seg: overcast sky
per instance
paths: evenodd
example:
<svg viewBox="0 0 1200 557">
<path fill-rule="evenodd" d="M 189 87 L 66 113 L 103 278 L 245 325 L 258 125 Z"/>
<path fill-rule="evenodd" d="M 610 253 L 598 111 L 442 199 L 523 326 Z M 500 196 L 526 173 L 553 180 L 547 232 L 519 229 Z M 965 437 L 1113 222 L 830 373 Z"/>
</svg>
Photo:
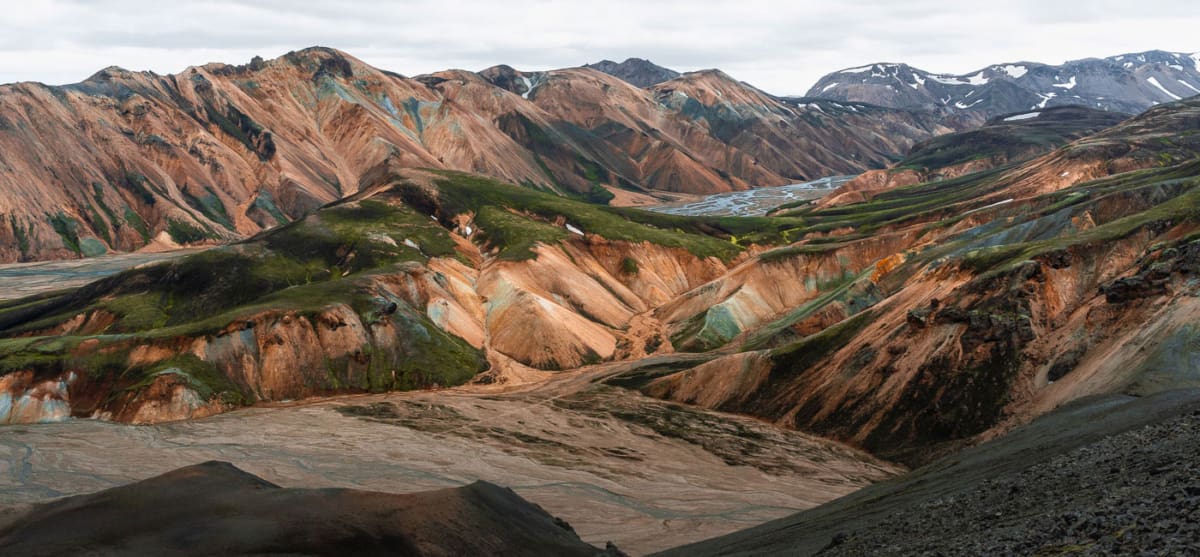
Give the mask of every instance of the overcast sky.
<svg viewBox="0 0 1200 557">
<path fill-rule="evenodd" d="M 994 62 L 1025 61 L 1060 63 L 1066 60 L 1154 49 L 1200 52 L 1200 2 L 1193 0 L 993 0 L 988 2 L 913 0 L 771 1 L 749 0 L 596 0 L 582 1 L 514 0 L 487 2 L 458 0 L 351 1 L 267 0 L 184 1 L 180 0 L 18 0 L 5 3 L 0 28 L 0 83 L 30 80 L 56 84 L 80 81 L 106 65 L 168 73 L 212 61 L 243 63 L 256 54 L 268 58 L 316 44 L 341 49 L 375 66 L 411 76 L 452 67 L 477 70 L 503 62 L 525 71 L 574 66 L 603 59 L 642 57 L 681 71 L 715 67 L 775 94 L 800 94 L 827 72 L 877 61 L 906 62 L 930 71 L 964 73 Z"/>
</svg>

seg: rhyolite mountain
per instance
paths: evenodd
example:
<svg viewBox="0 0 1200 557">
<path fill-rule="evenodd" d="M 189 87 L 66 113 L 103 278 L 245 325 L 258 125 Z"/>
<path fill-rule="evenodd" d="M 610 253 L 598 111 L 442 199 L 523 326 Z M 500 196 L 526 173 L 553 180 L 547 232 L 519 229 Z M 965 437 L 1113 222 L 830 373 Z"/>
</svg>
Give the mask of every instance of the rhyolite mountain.
<svg viewBox="0 0 1200 557">
<path fill-rule="evenodd" d="M 597 70 L 621 79 L 639 87 L 645 88 L 680 77 L 680 72 L 654 64 L 648 60 L 637 58 L 629 58 L 619 63 L 609 60 L 604 60 L 583 66 L 583 67 Z"/>
<path fill-rule="evenodd" d="M 538 377 L 599 362 L 624 362 L 606 382 L 667 400 L 760 417 L 776 424 L 844 441 L 887 458 L 913 465 L 1012 428 L 1073 399 L 1110 392 L 1140 395 L 1199 384 L 1191 368 L 1198 306 L 1194 275 L 1200 272 L 1200 167 L 1200 99 L 1168 103 L 1044 153 L 960 176 L 889 189 L 860 202 L 828 207 L 808 203 L 759 218 L 675 216 L 604 206 L 462 173 L 411 170 L 396 160 L 367 171 L 353 196 L 243 242 L 115 275 L 86 287 L 0 303 L 0 387 L 12 403 L 0 421 L 27 422 L 72 415 L 141 423 L 202 416 L 254 402 Z M 1027 122 L 1014 137 L 1065 129 L 1052 119 L 1042 126 Z M 971 160 L 972 153 L 950 151 L 944 163 Z"/>
<path fill-rule="evenodd" d="M 949 121 L 965 126 L 999 115 L 1065 105 L 1080 105 L 1118 112 L 1134 114 L 1156 105 L 1200 94 L 1200 53 L 1176 53 L 1156 51 L 1071 61 L 1058 65 L 1024 62 L 994 64 L 964 75 L 936 74 L 900 63 L 877 63 L 846 69 L 824 76 L 808 92 L 809 96 L 845 101 L 856 101 L 897 108 L 931 109 L 945 112 Z"/>
<path fill-rule="evenodd" d="M 379 70 L 334 49 L 314 48 L 239 66 L 209 63 L 170 76 L 108 68 L 77 84 L 55 87 L 30 82 L 0 86 L 0 261 L 65 258 L 159 246 L 232 241 L 299 218 L 321 206 L 356 192 L 363 174 L 386 160 L 406 167 L 470 171 L 570 197 L 605 203 L 615 191 L 711 193 L 790 183 L 886 166 L 914 143 L 946 130 L 929 114 L 846 103 L 788 104 L 716 72 L 691 73 L 646 89 L 587 67 L 524 73 L 501 65 L 478 73 L 453 70 L 410 78 Z"/>
<path fill-rule="evenodd" d="M 997 117 L 978 128 L 939 136 L 916 144 L 905 158 L 885 169 L 867 171 L 855 177 L 818 202 L 821 208 L 865 201 L 882 191 L 897 187 L 956 177 L 1034 158 L 1077 139 L 1093 134 L 1122 122 L 1128 115 L 1079 106 L 1063 106 Z"/>
</svg>

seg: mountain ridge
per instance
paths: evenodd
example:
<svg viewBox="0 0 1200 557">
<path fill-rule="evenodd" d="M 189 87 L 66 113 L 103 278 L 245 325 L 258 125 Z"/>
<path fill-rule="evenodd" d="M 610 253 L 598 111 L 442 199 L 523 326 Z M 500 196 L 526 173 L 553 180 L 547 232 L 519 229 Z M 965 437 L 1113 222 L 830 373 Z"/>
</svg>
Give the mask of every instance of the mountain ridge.
<svg viewBox="0 0 1200 557">
<path fill-rule="evenodd" d="M 660 66 L 647 59 L 631 57 L 619 63 L 607 59 L 585 65 L 582 67 L 594 69 L 614 76 L 629 82 L 638 87 L 645 88 L 680 77 L 681 73 L 672 69 Z"/>
<path fill-rule="evenodd" d="M 711 94 L 704 102 L 671 102 L 610 75 L 584 67 L 524 73 L 502 65 L 478 73 L 452 69 L 411 78 L 374 68 L 336 49 L 314 47 L 269 60 L 256 58 L 243 65 L 212 63 L 168 75 L 108 68 L 77 84 L 57 87 L 28 83 L 0 87 L 0 261 L 23 261 L 90 256 L 108 252 L 233 240 L 291 221 L 355 191 L 362 173 L 387 159 L 407 167 L 472 171 L 570 196 L 606 203 L 616 189 L 652 195 L 656 192 L 712 193 L 799 182 L 829 174 L 844 174 L 886 165 L 915 142 L 946 130 L 931 117 L 914 112 L 874 109 L 871 114 L 834 114 L 792 106 L 770 96 L 747 92 L 735 96 L 759 104 L 746 106 Z M 708 88 L 733 91 L 747 88 L 732 79 Z M 881 137 L 880 126 L 893 126 L 894 132 Z"/>
<path fill-rule="evenodd" d="M 845 101 L 856 100 L 891 107 L 942 109 L 974 123 L 1002 114 L 1072 104 L 1119 112 L 1136 113 L 1155 105 L 1200 94 L 1200 53 L 1181 53 L 1154 50 L 1146 52 L 1073 60 L 1057 65 L 1032 62 L 1011 62 L 987 65 L 975 71 L 959 75 L 930 72 L 902 63 L 876 63 L 839 70 L 823 77 L 809 90 L 808 95 Z"/>
</svg>

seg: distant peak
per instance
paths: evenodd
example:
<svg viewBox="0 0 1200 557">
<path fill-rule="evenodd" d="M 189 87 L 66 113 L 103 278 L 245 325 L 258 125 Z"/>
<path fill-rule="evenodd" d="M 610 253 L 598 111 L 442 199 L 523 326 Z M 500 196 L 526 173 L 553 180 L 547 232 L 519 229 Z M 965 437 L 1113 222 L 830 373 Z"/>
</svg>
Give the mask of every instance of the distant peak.
<svg viewBox="0 0 1200 557">
<path fill-rule="evenodd" d="M 646 59 L 631 57 L 622 62 L 617 63 L 607 59 L 583 66 L 614 76 L 641 88 L 646 88 L 678 77 L 680 73 L 674 70 L 657 65 Z"/>
<path fill-rule="evenodd" d="M 281 58 L 300 68 L 313 72 L 314 76 L 322 74 L 336 75 L 345 78 L 349 78 L 353 75 L 355 67 L 362 65 L 357 59 L 339 50 L 321 46 L 314 46 L 297 51 L 289 52 Z"/>
</svg>

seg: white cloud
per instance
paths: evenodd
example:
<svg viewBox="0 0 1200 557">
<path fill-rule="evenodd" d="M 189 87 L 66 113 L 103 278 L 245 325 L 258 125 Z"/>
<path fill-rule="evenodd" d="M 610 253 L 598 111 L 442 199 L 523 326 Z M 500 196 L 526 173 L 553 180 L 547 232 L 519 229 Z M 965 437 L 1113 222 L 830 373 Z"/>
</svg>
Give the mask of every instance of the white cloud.
<svg viewBox="0 0 1200 557">
<path fill-rule="evenodd" d="M 737 0 L 594 1 L 511 0 L 505 3 L 452 0 L 365 1 L 241 0 L 164 2 L 160 0 L 51 0 L 8 5 L 0 25 L 0 81 L 37 80 L 52 83 L 75 82 L 108 65 L 167 73 L 211 61 L 241 63 L 256 54 L 269 57 L 313 45 L 336 47 L 377 66 L 411 76 L 452 67 L 476 70 L 503 62 L 522 69 L 545 69 L 638 55 L 681 71 L 717 67 L 773 93 L 802 94 L 823 73 L 876 61 L 902 61 L 933 71 L 963 73 L 994 63 L 1028 60 L 1059 63 L 1068 59 L 1154 49 L 1197 51 L 1193 30 L 1200 25 L 1200 14 L 1191 0 L 1073 3 L 1069 9 L 1044 0 L 998 0 L 984 4 L 961 2 L 854 0 L 840 2 Z"/>
</svg>

